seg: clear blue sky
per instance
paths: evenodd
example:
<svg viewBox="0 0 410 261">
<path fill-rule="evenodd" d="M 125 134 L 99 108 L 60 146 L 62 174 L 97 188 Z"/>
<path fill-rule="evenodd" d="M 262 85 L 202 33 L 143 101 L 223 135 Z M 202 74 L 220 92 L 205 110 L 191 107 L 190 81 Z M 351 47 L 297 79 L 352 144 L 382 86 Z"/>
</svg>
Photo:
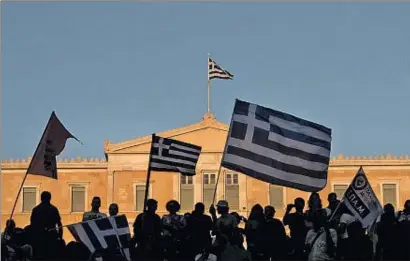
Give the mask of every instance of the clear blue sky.
<svg viewBox="0 0 410 261">
<path fill-rule="evenodd" d="M 376 3 L 370 4 L 342 3 L 304 3 L 148 3 L 114 2 L 18 3 L 2 2 L 2 133 L 1 159 L 24 158 L 32 155 L 52 110 L 54 110 L 67 128 L 83 142 L 83 146 L 72 140 L 68 142 L 62 157 L 103 157 L 104 139 L 117 142 L 194 123 L 200 120 L 206 111 L 207 53 L 211 53 L 215 61 L 236 75 L 233 81 L 214 80 L 212 87 L 212 110 L 220 121 L 229 122 L 235 97 L 294 114 L 333 128 L 332 154 L 357 155 L 410 154 L 410 3 Z"/>
</svg>

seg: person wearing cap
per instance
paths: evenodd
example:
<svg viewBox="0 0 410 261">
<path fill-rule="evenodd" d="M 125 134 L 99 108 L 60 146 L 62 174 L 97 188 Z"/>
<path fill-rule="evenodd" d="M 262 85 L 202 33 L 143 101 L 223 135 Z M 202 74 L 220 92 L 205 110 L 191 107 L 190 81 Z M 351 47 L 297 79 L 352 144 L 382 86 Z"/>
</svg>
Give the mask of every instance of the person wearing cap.
<svg viewBox="0 0 410 261">
<path fill-rule="evenodd" d="M 212 205 L 211 204 L 210 211 L 211 215 L 214 222 L 214 233 L 220 230 L 221 224 L 225 227 L 229 227 L 236 228 L 238 225 L 237 219 L 233 215 L 229 214 L 229 205 L 227 201 L 225 200 L 219 200 L 216 206 L 217 208 L 216 210 L 220 216 L 221 217 L 217 218 L 214 206 Z"/>
</svg>

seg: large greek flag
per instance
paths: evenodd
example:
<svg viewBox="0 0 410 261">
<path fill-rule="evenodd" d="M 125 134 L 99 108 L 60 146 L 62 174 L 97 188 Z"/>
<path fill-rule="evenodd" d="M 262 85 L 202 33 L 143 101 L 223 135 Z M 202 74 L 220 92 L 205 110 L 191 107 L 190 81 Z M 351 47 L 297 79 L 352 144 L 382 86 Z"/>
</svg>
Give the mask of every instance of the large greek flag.
<svg viewBox="0 0 410 261">
<path fill-rule="evenodd" d="M 285 113 L 240 100 L 236 100 L 225 149 L 222 161 L 222 166 L 245 174 L 266 182 L 310 192 L 318 191 L 326 187 L 331 145 L 331 129 L 323 126 Z"/>
</svg>

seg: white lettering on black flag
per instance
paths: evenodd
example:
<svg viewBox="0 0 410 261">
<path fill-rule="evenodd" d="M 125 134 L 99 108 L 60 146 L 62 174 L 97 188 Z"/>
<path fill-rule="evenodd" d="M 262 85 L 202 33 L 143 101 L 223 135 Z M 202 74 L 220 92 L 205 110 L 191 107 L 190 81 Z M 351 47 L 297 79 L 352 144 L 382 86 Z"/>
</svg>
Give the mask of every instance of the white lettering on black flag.
<svg viewBox="0 0 410 261">
<path fill-rule="evenodd" d="M 150 169 L 156 171 L 162 171 L 179 172 L 183 175 L 187 175 L 190 176 L 195 175 L 196 165 L 198 161 L 201 150 L 202 147 L 191 144 L 171 139 L 164 138 L 160 137 L 154 135 L 153 138 L 151 150 L 151 156 Z"/>
<path fill-rule="evenodd" d="M 112 216 L 104 218 L 86 221 L 84 222 L 73 224 L 67 226 L 69 230 L 77 242 L 83 243 L 89 250 L 92 253 L 107 249 L 113 252 L 119 251 L 127 260 L 131 260 L 129 250 L 130 232 L 127 219 L 125 215 L 120 215 L 118 216 Z"/>
<path fill-rule="evenodd" d="M 56 116 L 55 112 L 52 112 L 51 116 L 45 129 L 43 135 L 35 152 L 28 168 L 27 173 L 34 175 L 39 175 L 57 179 L 57 165 L 56 156 L 60 154 L 63 150 L 65 146 L 67 139 L 72 138 L 76 139 L 78 141 L 64 126 Z"/>
<path fill-rule="evenodd" d="M 236 100 L 222 162 L 223 167 L 241 172 L 260 180 L 271 183 L 310 192 L 318 191 L 326 187 L 331 145 L 331 129 L 323 126 L 294 116 L 240 100 Z"/>
<path fill-rule="evenodd" d="M 355 217 L 361 222 L 363 227 L 365 228 L 371 225 L 379 216 L 383 211 L 383 209 L 374 192 L 361 166 L 351 184 L 347 189 L 345 193 L 343 198 L 343 202 Z"/>
</svg>

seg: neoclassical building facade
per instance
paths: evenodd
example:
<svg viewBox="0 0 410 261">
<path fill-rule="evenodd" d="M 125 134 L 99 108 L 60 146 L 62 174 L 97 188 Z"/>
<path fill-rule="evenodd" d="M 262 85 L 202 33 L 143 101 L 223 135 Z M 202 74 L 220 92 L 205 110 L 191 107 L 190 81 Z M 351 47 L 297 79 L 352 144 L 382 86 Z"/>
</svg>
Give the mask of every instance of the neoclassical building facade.
<svg viewBox="0 0 410 261">
<path fill-rule="evenodd" d="M 105 142 L 105 159 L 78 158 L 69 160 L 63 159 L 58 161 L 58 180 L 29 175 L 19 198 L 14 218 L 19 228 L 29 224 L 31 210 L 40 200 L 40 193 L 46 190 L 52 192 L 52 203 L 59 208 L 63 224 L 68 224 L 81 221 L 83 211 L 89 211 L 92 197 L 100 196 L 102 200 L 102 212 L 108 212 L 108 205 L 114 202 L 119 205 L 120 213 L 127 214 L 130 225 L 143 207 L 145 184 L 151 140 L 151 135 L 118 143 Z M 175 139 L 202 146 L 202 152 L 197 165 L 197 174 L 192 177 L 181 177 L 178 173 L 152 172 L 149 192 L 149 196 L 159 201 L 159 214 L 165 214 L 165 203 L 172 198 L 180 201 L 182 206 L 181 212 L 191 211 L 195 202 L 204 202 L 208 207 L 211 203 L 217 179 L 219 167 L 229 126 L 219 121 L 211 114 L 206 114 L 201 121 L 194 124 L 156 134 L 160 136 Z M 359 168 L 362 165 L 382 205 L 388 202 L 401 209 L 406 199 L 410 199 L 410 157 L 385 155 L 373 157 L 348 157 L 340 155 L 331 159 L 328 175 L 328 183 L 325 189 L 320 192 L 325 206 L 327 203 L 326 198 L 328 193 L 335 192 L 341 197 Z M 254 204 L 272 205 L 276 208 L 278 218 L 283 215 L 286 205 L 297 197 L 308 198 L 308 193 L 288 188 L 274 186 L 226 169 L 222 169 L 217 188 L 217 200 L 224 199 L 229 201 L 231 209 L 243 215 L 247 215 Z M 2 230 L 4 226 L 4 221 L 9 218 L 16 195 L 29 163 L 30 159 L 1 161 L 1 204 Z M 65 239 L 71 239 L 69 232 L 65 230 Z"/>
</svg>

